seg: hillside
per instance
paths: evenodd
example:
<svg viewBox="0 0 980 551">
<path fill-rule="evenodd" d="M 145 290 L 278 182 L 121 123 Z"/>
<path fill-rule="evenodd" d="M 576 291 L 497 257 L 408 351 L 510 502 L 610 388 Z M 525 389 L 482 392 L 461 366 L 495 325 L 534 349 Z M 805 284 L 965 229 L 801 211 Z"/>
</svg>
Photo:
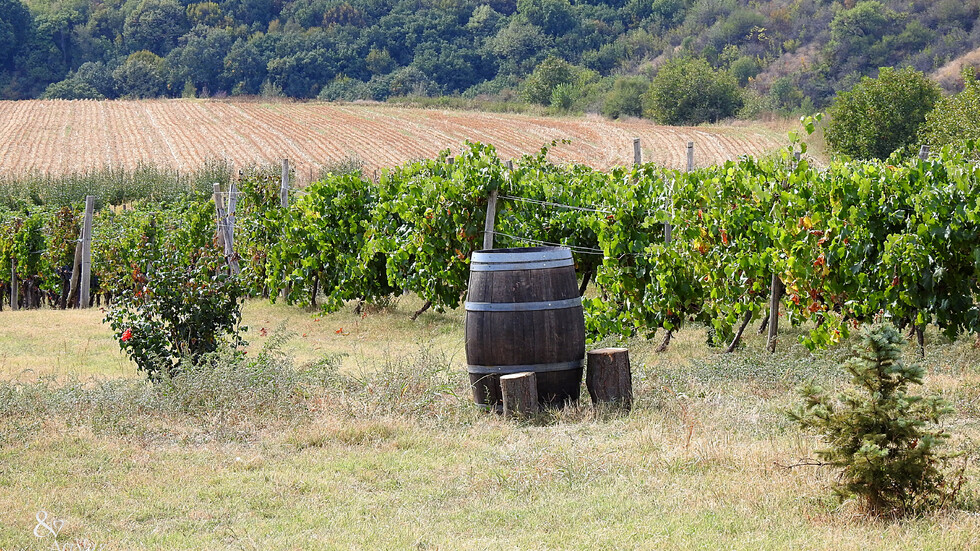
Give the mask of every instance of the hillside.
<svg viewBox="0 0 980 551">
<path fill-rule="evenodd" d="M 287 156 L 304 182 L 322 166 L 353 158 L 363 161 L 368 171 L 434 156 L 447 147 L 457 151 L 465 140 L 494 144 L 504 159 L 535 152 L 551 140 L 571 139 L 571 144 L 555 147 L 551 159 L 558 161 L 577 161 L 601 168 L 633 162 L 633 137 L 640 137 L 645 160 L 679 168 L 685 161 L 687 141 L 695 141 L 697 165 L 716 163 L 743 154 L 762 154 L 780 147 L 786 133 L 776 125 L 677 127 L 662 127 L 643 120 L 610 121 L 597 117 L 557 118 L 397 108 L 379 104 L 273 103 L 185 100 L 123 101 L 0 101 L 0 173 L 48 172 L 62 173 L 106 166 L 134 168 L 139 162 L 193 171 L 209 159 L 225 159 L 238 165 L 276 162 Z"/>
<path fill-rule="evenodd" d="M 980 46 L 980 0 L 505 0 L 463 0 L 443 3 L 424 0 L 103 0 L 0 0 L 0 98 L 128 98 L 246 95 L 282 95 L 299 98 L 384 100 L 390 97 L 458 95 L 556 104 L 563 110 L 620 114 L 607 108 L 616 83 L 632 75 L 648 81 L 668 58 L 693 55 L 734 76 L 746 94 L 744 117 L 765 110 L 806 110 L 824 107 L 836 93 L 883 66 L 911 66 L 928 73 Z M 573 67 L 559 80 L 567 86 L 555 100 L 551 85 L 538 98 L 528 91 L 528 77 L 551 55 Z"/>
</svg>

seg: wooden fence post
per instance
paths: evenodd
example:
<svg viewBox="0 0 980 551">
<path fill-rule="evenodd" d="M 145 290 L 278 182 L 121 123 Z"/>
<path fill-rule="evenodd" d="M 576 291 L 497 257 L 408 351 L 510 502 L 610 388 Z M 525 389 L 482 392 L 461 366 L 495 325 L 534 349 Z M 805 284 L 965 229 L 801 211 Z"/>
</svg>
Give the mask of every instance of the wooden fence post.
<svg viewBox="0 0 980 551">
<path fill-rule="evenodd" d="M 289 182 L 289 162 L 287 157 L 282 160 L 282 170 L 280 196 L 281 206 L 284 208 L 288 207 L 288 192 L 290 183 Z"/>
<path fill-rule="evenodd" d="M 226 213 L 224 202 L 220 190 L 220 184 L 214 184 L 214 188 L 213 196 L 215 201 L 218 235 L 223 244 L 224 255 L 229 268 L 229 273 L 236 276 L 240 271 L 238 260 L 234 251 L 234 215 Z M 229 204 L 231 209 L 235 208 L 236 199 L 230 199 L 237 196 L 237 188 L 234 182 L 231 183 L 229 197 L 230 195 Z"/>
<path fill-rule="evenodd" d="M 642 165 L 642 159 L 641 142 L 640 138 L 633 138 L 633 151 L 634 159 L 633 161 L 634 165 Z"/>
<path fill-rule="evenodd" d="M 522 372 L 500 376 L 503 405 L 503 413 L 505 417 L 527 417 L 535 415 L 539 411 L 538 394 L 535 372 Z"/>
<path fill-rule="evenodd" d="M 775 353 L 778 331 L 778 325 L 780 301 L 784 293 L 784 285 L 779 276 L 774 271 L 772 275 L 771 284 L 771 290 L 768 329 L 767 350 L 771 353 Z"/>
<path fill-rule="evenodd" d="M 494 240 L 495 218 L 497 206 L 498 190 L 496 189 L 491 190 L 488 202 L 486 215 L 484 236 L 483 249 L 492 249 L 493 247 Z"/>
<path fill-rule="evenodd" d="M 225 253 L 228 259 L 230 274 L 235 275 L 240 273 L 239 261 L 234 246 L 234 235 L 236 220 L 235 216 L 238 197 L 238 192 L 237 183 L 233 181 L 230 185 L 228 205 L 226 215 L 225 232 L 226 236 L 225 247 Z"/>
<path fill-rule="evenodd" d="M 11 294 L 10 296 L 11 310 L 18 310 L 18 305 L 19 299 L 18 294 L 18 284 L 16 272 L 16 260 L 11 256 Z"/>
<path fill-rule="evenodd" d="M 223 203 L 221 197 L 220 183 L 213 183 L 213 199 L 216 211 L 216 239 L 219 245 L 224 245 L 224 232 L 222 227 L 223 217 Z"/>
<path fill-rule="evenodd" d="M 92 230 L 95 196 L 89 195 L 86 198 L 86 204 L 82 232 L 82 247 L 81 270 L 79 288 L 79 299 L 81 308 L 87 308 L 90 306 L 91 292 L 91 252 Z"/>
</svg>

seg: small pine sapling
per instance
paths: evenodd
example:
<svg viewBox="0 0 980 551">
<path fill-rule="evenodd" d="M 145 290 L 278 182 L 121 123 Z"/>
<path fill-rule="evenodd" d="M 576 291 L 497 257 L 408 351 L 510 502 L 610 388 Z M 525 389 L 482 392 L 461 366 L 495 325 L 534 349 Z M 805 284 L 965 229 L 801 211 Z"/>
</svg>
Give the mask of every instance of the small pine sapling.
<svg viewBox="0 0 980 551">
<path fill-rule="evenodd" d="M 810 384 L 802 389 L 804 403 L 789 414 L 803 429 L 820 435 L 828 447 L 817 451 L 821 464 L 841 469 L 838 486 L 835 490 L 842 499 L 855 497 L 862 501 L 867 513 L 879 516 L 904 516 L 943 506 L 954 497 L 959 484 L 949 484 L 944 470 L 952 457 L 939 449 L 949 436 L 939 424 L 942 417 L 952 410 L 941 398 L 920 396 L 908 393 L 909 386 L 922 384 L 924 369 L 919 366 L 905 365 L 901 359 L 902 336 L 892 325 L 877 325 L 863 330 L 854 356 L 841 366 L 851 375 L 852 387 L 833 397 L 820 387 Z"/>
</svg>

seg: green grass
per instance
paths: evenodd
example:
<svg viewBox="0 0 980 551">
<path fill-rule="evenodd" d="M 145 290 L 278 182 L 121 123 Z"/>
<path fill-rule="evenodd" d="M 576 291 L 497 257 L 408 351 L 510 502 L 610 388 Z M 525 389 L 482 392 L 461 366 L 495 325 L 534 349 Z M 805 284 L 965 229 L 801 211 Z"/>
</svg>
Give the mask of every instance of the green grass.
<svg viewBox="0 0 980 551">
<path fill-rule="evenodd" d="M 89 358 L 76 360 L 76 372 L 46 371 L 58 377 L 3 376 L 0 385 L 0 548 L 41 548 L 33 532 L 40 509 L 65 522 L 59 542 L 84 539 L 111 549 L 971 549 L 980 545 L 975 464 L 958 506 L 926 517 L 891 522 L 865 518 L 854 503 L 839 504 L 829 493 L 835 474 L 825 469 L 783 467 L 813 455 L 814 441 L 796 430 L 781 412 L 796 400 L 795 385 L 812 377 L 832 386 L 844 380 L 835 368 L 843 349 L 812 355 L 788 343 L 773 357 L 762 351 L 762 337 L 752 334 L 744 350 L 726 357 L 705 345 L 703 331 L 682 330 L 665 355 L 652 352 L 656 343 L 630 342 L 637 402 L 631 413 L 594 412 L 587 402 L 519 423 L 481 412 L 471 404 L 465 379 L 461 314 L 426 314 L 414 323 L 407 320 L 417 301 L 408 297 L 389 310 L 357 316 L 351 310 L 319 317 L 293 308 L 250 302 L 246 309 L 252 360 L 240 366 L 225 358 L 216 372 L 192 372 L 158 388 L 143 381 L 132 366 L 118 367 L 102 356 L 121 357 L 95 312 L 0 313 L 0 353 L 26 362 L 34 353 L 38 369 L 92 343 Z M 977 414 L 980 409 L 980 354 L 969 340 L 948 343 L 929 332 L 927 389 L 945 394 L 958 408 L 950 426 L 959 436 L 956 445 L 968 448 L 978 435 Z M 278 348 L 274 328 L 282 323 L 294 337 Z M 61 322 L 61 340 L 41 336 Z"/>
</svg>

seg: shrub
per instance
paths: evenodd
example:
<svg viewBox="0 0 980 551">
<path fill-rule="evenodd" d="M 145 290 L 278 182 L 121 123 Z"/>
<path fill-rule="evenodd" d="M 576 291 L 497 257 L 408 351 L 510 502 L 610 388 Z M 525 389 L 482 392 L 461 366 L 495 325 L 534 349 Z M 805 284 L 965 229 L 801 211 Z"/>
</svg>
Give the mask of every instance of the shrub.
<svg viewBox="0 0 980 551">
<path fill-rule="evenodd" d="M 551 96 L 550 106 L 559 111 L 567 111 L 572 107 L 574 100 L 575 90 L 573 85 L 565 83 L 557 85 L 553 88 Z"/>
<path fill-rule="evenodd" d="M 943 468 L 950 457 L 937 450 L 949 435 L 936 424 L 951 410 L 944 400 L 908 394 L 909 385 L 922 384 L 923 368 L 916 366 L 907 366 L 901 360 L 901 335 L 891 324 L 865 328 L 855 349 L 856 355 L 841 365 L 850 374 L 853 387 L 832 398 L 822 389 L 811 384 L 803 388 L 804 404 L 789 414 L 803 428 L 821 435 L 829 446 L 816 454 L 829 465 L 841 469 L 840 484 L 836 491 L 842 498 L 855 497 L 862 499 L 867 512 L 878 515 L 903 515 L 940 506 L 955 493 L 946 483 Z"/>
<path fill-rule="evenodd" d="M 641 77 L 625 77 L 616 79 L 612 90 L 607 93 L 602 108 L 602 113 L 606 116 L 612 118 L 619 118 L 625 116 L 631 116 L 638 117 L 642 116 L 642 99 L 649 86 L 649 82 Z"/>
<path fill-rule="evenodd" d="M 521 93 L 522 97 L 528 102 L 548 106 L 551 102 L 554 89 L 561 84 L 570 84 L 574 82 L 576 74 L 575 67 L 566 61 L 554 56 L 549 56 L 536 67 L 533 72 L 524 82 Z"/>
<path fill-rule="evenodd" d="M 912 68 L 897 70 L 890 68 L 881 68 L 878 78 L 865 77 L 851 91 L 840 93 L 830 109 L 831 121 L 826 132 L 827 142 L 835 152 L 853 157 L 885 159 L 894 151 L 916 142 L 918 129 L 941 96 L 939 86 Z"/>
<path fill-rule="evenodd" d="M 926 115 L 925 120 L 921 128 L 922 142 L 934 148 L 938 148 L 971 139 L 980 139 L 980 84 L 973 69 L 966 69 L 963 74 L 965 86 L 964 90 L 958 94 L 940 99 L 933 111 Z"/>
<path fill-rule="evenodd" d="M 69 78 L 49 85 L 42 96 L 42 99 L 64 99 L 68 100 L 83 99 L 89 99 L 102 100 L 106 99 L 104 95 L 98 92 L 91 84 L 75 78 Z"/>
<path fill-rule="evenodd" d="M 210 248 L 199 248 L 185 257 L 167 248 L 158 259 L 151 259 L 148 270 L 135 264 L 131 275 L 137 290 L 132 294 L 122 294 L 104 320 L 112 327 L 121 348 L 151 380 L 158 381 L 164 374 L 177 375 L 183 362 L 201 366 L 208 355 L 225 343 L 235 346 L 243 345 L 240 322 L 244 290 L 239 278 L 227 275 L 222 268 L 223 259 L 217 251 Z"/>
<path fill-rule="evenodd" d="M 694 125 L 706 122 L 716 122 L 721 119 L 735 116 L 743 102 L 741 93 L 733 76 L 727 71 L 713 69 L 704 59 L 683 57 L 668 61 L 653 79 L 650 87 L 644 98 L 644 114 L 663 124 L 676 125 Z"/>
<path fill-rule="evenodd" d="M 731 63 L 730 70 L 733 75 L 741 86 L 746 85 L 749 81 L 757 76 L 761 72 L 762 68 L 759 62 L 755 57 L 747 56 L 742 56 Z"/>
</svg>

